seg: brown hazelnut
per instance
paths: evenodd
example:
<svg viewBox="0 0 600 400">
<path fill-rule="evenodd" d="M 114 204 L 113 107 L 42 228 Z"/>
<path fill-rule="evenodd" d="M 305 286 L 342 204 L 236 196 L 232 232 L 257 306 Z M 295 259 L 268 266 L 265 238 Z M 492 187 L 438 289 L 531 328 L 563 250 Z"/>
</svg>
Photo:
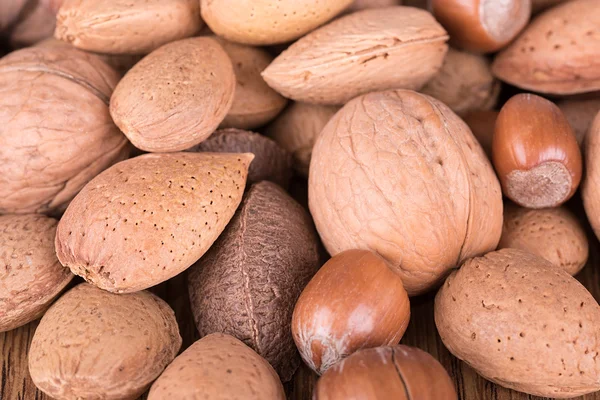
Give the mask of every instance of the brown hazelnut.
<svg viewBox="0 0 600 400">
<path fill-rule="evenodd" d="M 572 129 L 561 110 L 553 103 L 541 97 L 530 94 L 520 94 L 511 98 L 500 111 L 496 124 L 492 147 L 493 161 L 505 195 L 518 204 L 528 208 L 542 208 L 558 206 L 568 200 L 575 192 L 580 182 L 582 173 L 582 159 L 580 149 Z"/>
<path fill-rule="evenodd" d="M 409 299 L 400 277 L 393 272 L 383 258 L 372 252 L 364 250 L 348 250 L 333 257 L 321 268 L 305 288 L 296 304 L 292 320 L 292 333 L 296 344 L 305 363 L 318 373 L 322 373 L 345 357 L 362 348 L 366 348 L 397 344 L 406 330 L 410 315 Z"/>
<path fill-rule="evenodd" d="M 345 359 L 328 370 L 317 382 L 314 395 L 315 400 L 397 399 L 402 400 L 412 399 L 427 400 L 456 400 L 457 396 L 452 381 L 443 367 L 436 359 L 429 354 L 417 348 L 401 345 L 391 347 L 381 347 L 362 350 Z"/>
<path fill-rule="evenodd" d="M 484 0 L 432 0 L 432 10 L 435 17 L 444 27 L 450 35 L 452 44 L 469 51 L 488 53 L 496 51 L 502 48 L 515 38 L 528 22 L 531 14 L 531 0 L 488 1 Z"/>
<path fill-rule="evenodd" d="M 498 111 L 488 110 L 480 110 L 471 112 L 464 116 L 463 119 L 467 124 L 478 141 L 484 150 L 488 158 L 492 159 L 492 144 L 496 120 L 498 115 Z"/>
</svg>

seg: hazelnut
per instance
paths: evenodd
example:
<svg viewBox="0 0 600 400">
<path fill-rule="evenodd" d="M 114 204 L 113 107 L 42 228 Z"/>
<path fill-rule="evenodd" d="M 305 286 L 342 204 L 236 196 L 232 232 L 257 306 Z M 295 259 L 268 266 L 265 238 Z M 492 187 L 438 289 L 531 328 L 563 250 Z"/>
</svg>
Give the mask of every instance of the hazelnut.
<svg viewBox="0 0 600 400">
<path fill-rule="evenodd" d="M 542 208 L 558 206 L 568 200 L 575 192 L 580 182 L 582 173 L 582 157 L 576 138 L 570 125 L 561 110 L 553 103 L 541 97 L 530 94 L 520 94 L 511 98 L 500 111 L 496 124 L 492 147 L 493 162 L 501 182 L 504 194 L 519 205 L 529 208 Z"/>
<path fill-rule="evenodd" d="M 410 314 L 409 299 L 399 276 L 394 273 L 383 258 L 372 252 L 364 250 L 348 250 L 333 257 L 320 269 L 303 291 L 295 307 L 292 319 L 292 333 L 296 344 L 305 363 L 318 373 L 322 373 L 343 358 L 362 348 L 396 344 L 400 341 L 408 325 Z"/>
<path fill-rule="evenodd" d="M 314 400 L 396 399 L 443 400 L 456 400 L 457 396 L 452 381 L 443 367 L 436 359 L 429 354 L 417 348 L 401 345 L 391 347 L 381 347 L 363 350 L 359 351 L 337 364 L 326 372 L 317 383 L 314 395 Z"/>
<path fill-rule="evenodd" d="M 434 16 L 444 27 L 450 35 L 452 44 L 466 50 L 485 53 L 497 51 L 502 48 L 515 38 L 528 22 L 531 14 L 531 0 L 512 0 L 498 1 L 476 0 L 432 0 L 431 6 Z"/>
</svg>

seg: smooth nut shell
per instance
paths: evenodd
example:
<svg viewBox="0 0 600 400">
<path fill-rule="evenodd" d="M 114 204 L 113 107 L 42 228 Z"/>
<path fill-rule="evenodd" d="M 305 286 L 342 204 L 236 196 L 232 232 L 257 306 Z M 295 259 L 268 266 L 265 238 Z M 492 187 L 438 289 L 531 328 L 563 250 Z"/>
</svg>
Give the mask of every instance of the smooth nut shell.
<svg viewBox="0 0 600 400">
<path fill-rule="evenodd" d="M 116 124 L 136 147 L 142 150 L 153 152 L 167 152 L 184 150 L 198 144 L 213 133 L 226 116 L 233 102 L 235 86 L 235 77 L 232 64 L 227 54 L 215 39 L 208 37 L 196 37 L 167 44 L 156 50 L 136 64 L 119 83 L 113 94 L 110 104 L 110 112 Z"/>
<path fill-rule="evenodd" d="M 447 48 L 448 35 L 428 12 L 414 8 L 399 6 L 364 10 L 344 16 L 308 34 L 293 44 L 273 61 L 262 75 L 268 84 L 286 97 L 299 101 L 322 104 L 340 105 L 359 95 L 369 92 L 396 88 L 419 89 L 440 70 Z"/>
<path fill-rule="evenodd" d="M 99 400 L 135 399 L 143 393 L 151 383 L 175 357 L 181 346 L 182 342 L 173 310 L 164 301 L 152 294 L 144 291 L 132 294 L 122 295 L 112 294 L 85 283 L 70 290 L 55 303 L 43 317 L 34 335 L 29 352 L 29 371 L 36 386 L 47 394 L 58 400 L 80 399 Z"/>
<path fill-rule="evenodd" d="M 600 164 L 596 161 L 600 159 L 600 113 L 598 113 L 593 122 L 588 134 L 585 146 L 586 150 L 586 176 L 582 186 L 582 196 L 587 218 L 597 237 L 600 237 Z"/>
<path fill-rule="evenodd" d="M 216 333 L 207 336 L 197 341 L 173 361 L 153 385 L 148 396 L 148 400 L 161 400 L 165 399 L 180 400 L 195 398 L 200 395 L 206 400 L 229 399 L 262 400 L 286 400 L 283 387 L 276 373 L 267 361 L 243 343 L 230 335 Z"/>
<path fill-rule="evenodd" d="M 191 36 L 198 32 L 202 26 L 198 0 L 106 0 L 100 1 L 78 0 L 64 0 L 56 16 L 57 22 L 55 34 L 57 38 L 70 43 L 79 48 L 100 53 L 115 54 L 146 54 L 164 44 Z"/>
<path fill-rule="evenodd" d="M 184 271 L 201 257 L 218 237 L 234 214 L 241 200 L 245 186 L 248 166 L 253 158 L 253 154 L 203 153 L 171 153 L 167 154 L 147 154 L 119 163 L 98 176 L 87 185 L 72 202 L 59 223 L 56 238 L 56 250 L 60 262 L 88 281 L 105 290 L 122 293 L 138 291 L 158 284 Z"/>
<path fill-rule="evenodd" d="M 54 240 L 57 220 L 42 215 L 30 214 L 28 215 L 8 215 L 0 216 L 0 332 L 14 329 L 38 318 L 44 313 L 51 303 L 68 284 L 73 277 L 70 271 L 59 263 L 54 250 Z"/>
<path fill-rule="evenodd" d="M 511 45 L 497 55 L 492 66 L 493 73 L 500 79 L 518 87 L 536 92 L 558 94 L 570 94 L 596 91 L 600 89 L 600 35 L 598 29 L 600 25 L 600 9 L 596 0 L 577 0 L 560 4 L 541 14 L 535 18 Z"/>
<path fill-rule="evenodd" d="M 503 232 L 498 248 L 516 248 L 535 254 L 549 261 L 572 275 L 577 274 L 586 264 L 589 252 L 588 241 L 584 230 L 577 218 L 567 209 L 562 207 L 537 210 L 526 209 L 512 205 L 505 208 Z"/>
<path fill-rule="evenodd" d="M 451 353 L 468 364 L 486 379 L 508 388 L 542 397 L 569 398 L 600 390 L 600 330 L 600 308 L 591 294 L 575 279 L 565 271 L 540 257 L 518 249 L 503 249 L 465 262 L 460 269 L 452 274 L 437 294 L 435 302 L 435 322 L 442 341 Z"/>
<path fill-rule="evenodd" d="M 441 364 L 429 354 L 417 348 L 401 345 L 390 347 L 381 347 L 362 350 L 355 353 L 329 369 L 318 381 L 314 395 L 314 400 L 341 400 L 384 399 L 407 400 L 415 399 L 424 400 L 456 400 L 457 396 L 452 381 Z"/>
<path fill-rule="evenodd" d="M 463 117 L 464 122 L 468 125 L 474 135 L 484 150 L 489 159 L 492 160 L 492 145 L 495 128 L 496 120 L 499 113 L 498 111 L 486 110 L 482 110 L 478 111 L 474 111 L 467 114 Z"/>
<path fill-rule="evenodd" d="M 502 222 L 502 204 L 500 186 L 487 158 L 466 124 L 447 107 L 433 98 L 407 90 L 398 90 L 370 94 L 356 98 L 344 106 L 325 126 L 314 147 L 309 176 L 309 206 L 317 228 L 326 248 L 331 255 L 350 249 L 368 249 L 382 255 L 400 275 L 409 296 L 424 292 L 435 286 L 448 272 L 463 260 L 495 249 L 501 234 Z"/>
<path fill-rule="evenodd" d="M 557 104 L 567 119 L 573 130 L 578 143 L 583 146 L 587 132 L 588 132 L 596 115 L 600 112 L 600 99 L 596 98 L 594 99 L 568 99 L 560 101 Z"/>
<path fill-rule="evenodd" d="M 195 322 L 201 336 L 216 332 L 228 333 L 243 341 L 271 363 L 283 381 L 289 381 L 300 363 L 290 328 L 294 306 L 302 290 L 320 266 L 320 260 L 318 239 L 308 213 L 276 184 L 266 181 L 252 185 L 235 215 L 223 233 L 207 253 L 190 269 L 188 279 L 191 304 Z"/>
<path fill-rule="evenodd" d="M 348 250 L 335 256 L 322 266 L 303 291 L 295 306 L 292 322 L 292 333 L 296 344 L 305 363 L 320 375 L 347 356 L 363 348 L 398 344 L 408 326 L 410 315 L 410 306 L 408 296 L 403 287 L 402 281 L 380 256 L 366 250 Z"/>
</svg>

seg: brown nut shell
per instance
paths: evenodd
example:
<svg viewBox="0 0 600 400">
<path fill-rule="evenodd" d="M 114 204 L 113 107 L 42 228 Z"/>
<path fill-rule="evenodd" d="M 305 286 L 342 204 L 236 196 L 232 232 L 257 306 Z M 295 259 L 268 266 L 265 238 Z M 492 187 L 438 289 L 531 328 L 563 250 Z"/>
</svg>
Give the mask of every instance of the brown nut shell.
<svg viewBox="0 0 600 400">
<path fill-rule="evenodd" d="M 263 126 L 277 116 L 287 104 L 287 100 L 274 90 L 270 88 L 261 76 L 261 72 L 272 62 L 273 58 L 268 52 L 263 49 L 234 43 L 221 39 L 217 39 L 232 61 L 236 79 L 235 95 L 230 109 L 220 126 L 225 128 L 253 129 Z"/>
<path fill-rule="evenodd" d="M 451 353 L 468 364 L 485 378 L 502 386 L 537 396 L 556 398 L 570 398 L 600 390 L 600 330 L 600 307 L 590 293 L 575 279 L 565 271 L 540 257 L 518 249 L 503 249 L 465 262 L 459 270 L 452 273 L 438 293 L 435 302 L 435 322 L 442 340 Z"/>
<path fill-rule="evenodd" d="M 492 147 L 493 161 L 505 195 L 519 205 L 529 208 L 539 208 L 554 207 L 562 204 L 572 197 L 580 183 L 582 174 L 582 159 L 580 149 L 572 129 L 562 112 L 555 104 L 539 96 L 528 94 L 519 94 L 512 97 L 502 108 L 497 118 Z"/>
<path fill-rule="evenodd" d="M 483 56 L 457 50 L 450 48 L 439 71 L 419 92 L 433 97 L 441 101 L 459 115 L 463 115 L 471 111 L 488 110 L 494 107 L 498 99 L 500 84 L 491 73 L 490 62 Z"/>
<path fill-rule="evenodd" d="M 346 400 L 379 399 L 409 400 L 413 399 L 426 400 L 456 400 L 457 396 L 452 381 L 441 364 L 429 354 L 417 348 L 401 345 L 390 347 L 382 347 L 360 350 L 329 369 L 319 380 L 315 389 L 314 400 Z"/>
<path fill-rule="evenodd" d="M 492 160 L 492 145 L 495 128 L 496 120 L 499 113 L 498 111 L 486 110 L 482 110 L 478 111 L 474 111 L 467 114 L 463 117 L 464 122 L 468 125 L 474 135 L 484 150 L 489 159 Z"/>
<path fill-rule="evenodd" d="M 309 202 L 311 213 L 324 244 L 331 255 L 350 249 L 367 249 L 382 255 L 400 275 L 409 295 L 422 293 L 436 286 L 450 270 L 466 259 L 496 249 L 502 227 L 502 202 L 500 185 L 486 156 L 465 123 L 442 103 L 430 97 L 409 90 L 397 90 L 369 94 L 350 101 L 325 126 L 314 147 L 309 176 Z"/>
<path fill-rule="evenodd" d="M 600 113 L 598 113 L 593 122 L 588 134 L 585 146 L 586 160 L 586 176 L 582 186 L 582 195 L 584 206 L 588 220 L 594 231 L 597 237 L 600 237 L 600 165 L 597 161 L 600 157 Z"/>
<path fill-rule="evenodd" d="M 54 247 L 54 242 L 57 220 L 42 215 L 31 214 L 27 215 L 0 215 L 0 332 L 12 330 L 38 318 L 44 313 L 51 303 L 69 283 L 73 277 L 70 271 L 62 266 L 57 259 Z"/>
<path fill-rule="evenodd" d="M 34 335 L 29 352 L 29 371 L 34 383 L 40 390 L 58 400 L 82 399 L 97 400 L 135 399 L 142 394 L 176 356 L 181 346 L 182 342 L 173 310 L 162 300 L 153 294 L 144 291 L 132 294 L 122 295 L 111 294 L 86 283 L 82 283 L 63 295 L 44 315 Z"/>
<path fill-rule="evenodd" d="M 532 210 L 512 205 L 505 207 L 503 232 L 498 248 L 514 248 L 524 250 L 537 255 L 549 261 L 572 275 L 577 274 L 586 264 L 589 251 L 588 241 L 584 230 L 578 219 L 567 209 L 562 207 L 537 210 Z"/>
<path fill-rule="evenodd" d="M 588 132 L 596 115 L 600 112 L 600 98 L 593 98 L 591 99 L 566 99 L 558 102 L 557 105 L 561 110 L 567 119 L 573 130 L 577 140 L 580 146 L 583 146 L 587 132 Z"/>
<path fill-rule="evenodd" d="M 292 321 L 292 333 L 296 344 L 305 363 L 316 372 L 320 374 L 359 349 L 398 344 L 408 326 L 410 315 L 410 306 L 408 297 L 400 277 L 393 272 L 384 259 L 372 252 L 363 250 L 348 250 L 335 256 L 322 266 L 304 289 L 295 306 Z"/>
<path fill-rule="evenodd" d="M 110 112 L 116 124 L 136 147 L 142 150 L 153 152 L 167 152 L 184 150 L 198 144 L 213 133 L 226 116 L 233 102 L 235 86 L 235 76 L 230 58 L 217 41 L 209 37 L 196 37 L 167 44 L 156 50 L 137 63 L 117 85 L 110 102 Z"/>
<path fill-rule="evenodd" d="M 69 47 L 51 47 L 39 46 L 16 51 L 0 60 L 0 85 L 2 92 L 0 99 L 0 213 L 56 213 L 62 211 L 79 190 L 91 179 L 107 167 L 127 157 L 129 153 L 129 143 L 113 123 L 108 111 L 108 100 L 119 78 L 118 74 L 96 57 Z"/>
<path fill-rule="evenodd" d="M 596 0 L 579 0 L 562 3 L 536 17 L 516 40 L 496 56 L 492 68 L 493 73 L 500 79 L 518 87 L 536 92 L 558 94 L 572 94 L 596 91 L 600 89 L 600 35 L 598 31 L 600 24 L 600 9 Z"/>
<path fill-rule="evenodd" d="M 440 70 L 447 48 L 447 34 L 429 12 L 415 8 L 398 6 L 364 10 L 344 16 L 308 34 L 293 44 L 273 61 L 262 75 L 268 84 L 286 97 L 299 101 L 321 104 L 337 105 L 342 104 L 359 95 L 369 92 L 396 88 L 419 89 Z"/>
<path fill-rule="evenodd" d="M 204 153 L 172 153 L 168 154 L 147 154 L 119 163 L 98 176 L 87 185 L 72 202 L 58 225 L 56 239 L 57 255 L 62 264 L 98 287 L 112 292 L 125 293 L 146 289 L 179 274 L 199 259 L 215 241 L 234 214 L 241 200 L 245 186 L 248 166 L 253 158 L 253 154 Z"/>
<path fill-rule="evenodd" d="M 351 4 L 352 0 L 280 0 L 276 2 L 269 0 L 200 0 L 202 17 L 213 32 L 226 39 L 234 42 L 252 45 L 269 45 L 290 42 L 304 35 L 333 18 Z"/>
<path fill-rule="evenodd" d="M 297 102 L 294 102 L 285 110 L 267 127 L 266 134 L 272 138 L 283 148 L 292 154 L 294 169 L 302 176 L 307 177 L 309 168 L 313 145 L 317 137 L 331 117 L 340 109 L 338 107 L 328 106 Z"/>
<path fill-rule="evenodd" d="M 290 380 L 300 362 L 290 329 L 294 306 L 302 290 L 320 266 L 318 239 L 308 213 L 276 184 L 265 181 L 252 185 L 235 215 L 223 233 L 207 253 L 190 269 L 188 279 L 191 304 L 195 322 L 201 336 L 216 332 L 228 333 L 243 341 L 271 363 L 284 382 Z"/>
<path fill-rule="evenodd" d="M 496 51 L 504 47 L 515 38 L 528 23 L 531 13 L 531 0 L 507 0 L 503 1 L 491 0 L 432 0 L 432 10 L 435 17 L 444 27 L 450 35 L 452 44 L 458 47 L 469 51 L 487 53 Z"/>
<path fill-rule="evenodd" d="M 146 54 L 167 43 L 192 36 L 202 28 L 198 0 L 106 0 L 100 1 L 78 0 L 64 0 L 56 16 L 57 23 L 55 35 L 58 39 L 71 43 L 76 47 L 85 50 L 109 54 Z"/>
<path fill-rule="evenodd" d="M 251 153 L 256 156 L 250 165 L 248 172 L 247 185 L 265 180 L 268 180 L 281 186 L 282 188 L 287 189 L 292 173 L 291 165 L 292 161 L 290 154 L 279 146 L 276 142 L 258 133 L 236 129 L 224 129 L 218 131 L 213 134 L 206 140 L 188 150 L 197 152 Z"/>
<path fill-rule="evenodd" d="M 230 335 L 215 333 L 198 340 L 172 362 L 152 386 L 147 400 L 161 400 L 165 399 L 180 400 L 195 398 L 201 394 L 203 399 L 209 400 L 228 399 L 263 400 L 286 400 L 285 392 L 278 376 L 269 363 L 242 342 Z"/>
</svg>

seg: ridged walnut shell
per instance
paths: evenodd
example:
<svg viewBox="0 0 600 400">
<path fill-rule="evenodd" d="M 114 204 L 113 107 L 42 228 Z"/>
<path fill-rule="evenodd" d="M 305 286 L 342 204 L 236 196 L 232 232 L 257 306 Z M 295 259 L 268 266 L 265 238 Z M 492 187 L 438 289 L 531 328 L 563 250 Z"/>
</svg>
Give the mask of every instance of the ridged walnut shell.
<svg viewBox="0 0 600 400">
<path fill-rule="evenodd" d="M 144 291 L 132 294 L 118 295 L 104 291 L 86 283 L 82 283 L 63 295 L 45 314 L 35 332 L 29 352 L 29 372 L 34 383 L 40 390 L 58 400 L 84 399 L 89 400 L 114 400 L 137 399 L 162 372 L 178 353 L 182 342 L 173 310 L 162 300 L 153 294 Z"/>
<path fill-rule="evenodd" d="M 59 213 L 86 183 L 104 169 L 128 156 L 129 148 L 127 140 L 113 123 L 108 111 L 108 100 L 120 76 L 96 57 L 69 47 L 53 47 L 39 46 L 14 52 L 0 60 L 0 161 L 0 213 Z"/>
<path fill-rule="evenodd" d="M 57 228 L 56 245 L 57 255 L 62 264 L 98 287 L 113 292 L 125 293 L 146 289 L 179 274 L 195 262 L 209 249 L 233 216 L 241 200 L 245 186 L 248 166 L 253 158 L 253 154 L 203 153 L 171 153 L 167 154 L 147 154 L 119 163 L 92 180 L 77 196 L 66 211 Z"/>
<path fill-rule="evenodd" d="M 325 246 L 331 255 L 353 248 L 371 250 L 383 256 L 400 275 L 410 296 L 422 293 L 434 287 L 449 271 L 466 259 L 495 249 L 501 235 L 502 223 L 502 200 L 499 182 L 485 154 L 465 123 L 446 106 L 432 98 L 409 90 L 398 90 L 367 94 L 350 101 L 326 125 L 314 146 L 309 178 L 309 206 L 318 231 Z"/>
</svg>

